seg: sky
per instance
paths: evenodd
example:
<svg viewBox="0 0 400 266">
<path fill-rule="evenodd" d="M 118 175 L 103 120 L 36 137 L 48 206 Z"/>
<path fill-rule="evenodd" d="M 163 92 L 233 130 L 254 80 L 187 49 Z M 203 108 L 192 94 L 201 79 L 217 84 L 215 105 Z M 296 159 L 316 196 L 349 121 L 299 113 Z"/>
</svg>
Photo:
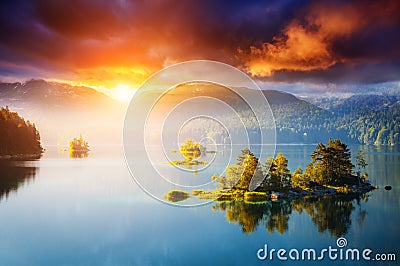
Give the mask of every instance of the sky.
<svg viewBox="0 0 400 266">
<path fill-rule="evenodd" d="M 117 89 L 136 88 L 150 75 L 174 63 L 198 59 L 216 60 L 235 66 L 251 76 L 264 88 L 275 88 L 299 94 L 308 93 L 359 91 L 364 92 L 378 88 L 400 89 L 400 1 L 394 0 L 372 1 L 324 1 L 278 0 L 274 1 L 196 0 L 75 0 L 2 0 L 0 6 L 0 81 L 9 82 L 37 79 L 55 80 L 104 89 Z"/>
</svg>

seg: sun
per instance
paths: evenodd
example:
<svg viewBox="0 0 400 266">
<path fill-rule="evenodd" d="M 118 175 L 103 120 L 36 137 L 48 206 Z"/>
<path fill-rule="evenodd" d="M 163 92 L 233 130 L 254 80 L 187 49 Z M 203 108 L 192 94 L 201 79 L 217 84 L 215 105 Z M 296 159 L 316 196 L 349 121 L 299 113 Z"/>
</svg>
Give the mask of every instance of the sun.
<svg viewBox="0 0 400 266">
<path fill-rule="evenodd" d="M 128 85 L 122 84 L 120 84 L 114 88 L 112 92 L 112 96 L 119 101 L 125 102 L 130 101 L 134 93 L 133 89 Z"/>
</svg>

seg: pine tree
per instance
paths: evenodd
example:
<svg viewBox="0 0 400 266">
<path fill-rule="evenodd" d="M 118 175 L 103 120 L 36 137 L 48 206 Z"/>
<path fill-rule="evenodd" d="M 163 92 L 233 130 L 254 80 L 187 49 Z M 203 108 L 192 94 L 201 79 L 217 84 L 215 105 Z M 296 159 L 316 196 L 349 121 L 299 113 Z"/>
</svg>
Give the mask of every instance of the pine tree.
<svg viewBox="0 0 400 266">
<path fill-rule="evenodd" d="M 365 169 L 368 164 L 367 164 L 365 159 L 365 155 L 364 151 L 360 150 L 359 150 L 356 157 L 357 175 L 359 182 L 367 183 L 366 179 L 368 176 L 368 175 L 365 171 L 361 176 L 361 171 L 365 170 Z"/>
<path fill-rule="evenodd" d="M 253 177 L 254 176 L 258 176 L 262 175 L 262 172 L 259 165 L 258 158 L 254 156 L 254 154 L 247 148 L 243 150 L 242 151 L 242 155 L 238 157 L 238 161 L 237 165 L 238 165 L 240 170 L 242 170 L 239 181 L 235 187 L 235 188 L 239 189 L 248 190 L 249 188 L 250 183 Z"/>
<path fill-rule="evenodd" d="M 275 174 L 278 175 L 278 176 L 280 180 L 280 187 L 289 187 L 291 184 L 291 174 L 289 169 L 288 168 L 288 161 L 285 156 L 281 153 L 278 153 L 278 154 L 274 161 L 276 166 Z"/>
<path fill-rule="evenodd" d="M 330 138 L 326 146 L 321 143 L 317 144 L 316 151 L 314 151 L 311 156 L 312 160 L 312 165 L 308 166 L 314 168 L 313 171 L 315 176 L 315 181 L 319 183 L 326 184 L 340 184 L 344 183 L 344 179 L 351 177 L 354 166 L 351 162 L 351 154 L 346 144 L 343 143 L 339 140 L 332 140 Z"/>
<path fill-rule="evenodd" d="M 245 190 L 249 190 L 249 186 L 251 181 L 253 177 L 261 178 L 263 174 L 259 164 L 258 159 L 254 155 L 247 147 L 241 151 L 241 155 L 237 157 L 237 163 L 233 165 L 228 166 L 226 170 L 226 176 L 218 177 L 215 173 L 211 179 L 219 182 L 221 188 L 226 189 L 232 188 L 236 189 Z"/>
<path fill-rule="evenodd" d="M 310 180 L 309 175 L 303 174 L 303 172 L 302 168 L 298 167 L 294 173 L 292 175 L 292 186 L 294 187 L 301 188 L 305 188 L 309 187 L 310 183 Z"/>
<path fill-rule="evenodd" d="M 282 153 L 278 153 L 277 158 L 268 158 L 264 167 L 268 168 L 268 172 L 266 168 L 264 172 L 268 173 L 261 185 L 262 190 L 281 190 L 282 188 L 286 188 L 291 186 L 291 174 L 288 168 L 288 161 Z"/>
<path fill-rule="evenodd" d="M 364 151 L 360 150 L 359 150 L 356 157 L 357 173 L 357 174 L 360 178 L 361 172 L 361 171 L 365 169 L 368 164 L 367 164 L 365 159 L 365 155 Z"/>
</svg>

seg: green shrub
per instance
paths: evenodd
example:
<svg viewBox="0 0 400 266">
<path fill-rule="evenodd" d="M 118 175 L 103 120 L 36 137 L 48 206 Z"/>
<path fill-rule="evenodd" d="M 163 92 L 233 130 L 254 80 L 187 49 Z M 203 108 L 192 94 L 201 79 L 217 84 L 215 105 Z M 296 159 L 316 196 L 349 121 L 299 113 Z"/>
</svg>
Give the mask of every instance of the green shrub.
<svg viewBox="0 0 400 266">
<path fill-rule="evenodd" d="M 248 201 L 265 201 L 267 198 L 267 194 L 264 192 L 245 192 L 244 197 L 245 200 Z"/>
<path fill-rule="evenodd" d="M 171 190 L 164 196 L 168 201 L 175 202 L 181 201 L 185 200 L 190 197 L 190 193 L 186 192 L 187 191 L 177 190 Z"/>
<path fill-rule="evenodd" d="M 192 190 L 192 195 L 195 196 L 206 193 L 206 191 L 202 189 L 197 189 L 199 190 Z"/>
</svg>

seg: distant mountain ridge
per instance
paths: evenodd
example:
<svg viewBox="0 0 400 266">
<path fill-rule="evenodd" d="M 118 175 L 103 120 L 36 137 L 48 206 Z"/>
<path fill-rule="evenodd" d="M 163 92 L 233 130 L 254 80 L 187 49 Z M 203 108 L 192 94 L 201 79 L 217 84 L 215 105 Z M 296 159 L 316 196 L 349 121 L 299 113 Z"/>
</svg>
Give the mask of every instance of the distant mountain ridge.
<svg viewBox="0 0 400 266">
<path fill-rule="evenodd" d="M 268 99 L 275 118 L 277 137 L 278 143 L 310 143 L 325 142 L 330 138 L 341 138 L 345 143 L 387 145 L 398 145 L 400 141 L 400 96 L 392 95 L 355 95 L 349 98 L 334 102 L 325 101 L 327 108 L 321 108 L 304 100 L 300 99 L 289 93 L 271 90 L 262 90 L 264 96 Z M 76 87 L 66 84 L 36 80 L 23 83 L 0 83 L 0 106 L 7 106 L 36 123 L 45 144 L 55 144 L 71 136 L 75 136 L 81 133 L 88 139 L 89 143 L 98 143 L 121 142 L 123 121 L 125 113 L 126 105 L 116 101 L 102 93 L 87 87 Z M 206 85 L 197 85 L 184 93 L 190 93 L 192 97 L 207 93 L 239 108 L 245 103 L 232 94 L 215 91 Z M 166 101 L 171 106 L 183 98 L 177 93 L 172 93 Z M 257 127 L 249 119 L 245 124 L 250 129 Z"/>
<path fill-rule="evenodd" d="M 124 113 L 126 106 L 116 101 L 102 93 L 88 87 L 80 86 L 72 86 L 68 84 L 41 80 L 32 80 L 22 83 L 0 83 L 0 106 L 8 106 L 11 110 L 16 111 L 24 117 L 36 123 L 41 134 L 42 138 L 44 144 L 51 145 L 61 144 L 66 145 L 71 137 L 81 134 L 88 136 L 89 142 L 102 143 L 121 143 L 122 128 Z"/>
<path fill-rule="evenodd" d="M 400 145 L 400 95 L 393 94 L 381 95 L 363 95 L 359 94 L 343 99 L 328 99 L 321 104 L 326 108 L 314 109 L 306 112 L 302 107 L 291 105 L 286 105 L 281 111 L 285 114 L 296 112 L 299 120 L 300 121 L 296 121 L 296 115 L 289 118 L 276 115 L 277 123 L 284 122 L 287 126 L 278 126 L 279 130 L 286 132 L 288 127 L 295 128 L 295 132 L 304 128 L 304 134 L 312 134 L 315 140 L 323 138 L 327 136 L 341 139 L 348 143 L 374 145 Z M 295 137 L 287 134 L 285 139 L 291 139 Z M 303 122 L 302 119 L 306 119 L 306 123 Z"/>
<path fill-rule="evenodd" d="M 392 95 L 353 95 L 337 104 L 330 107 L 329 109 L 337 113 L 341 113 L 343 114 L 355 111 L 358 112 L 364 109 L 368 109 L 370 110 L 377 111 L 386 110 L 391 108 L 400 103 L 400 96 Z"/>
<path fill-rule="evenodd" d="M 299 99 L 293 95 L 288 93 L 274 90 L 262 90 L 263 93 L 267 100 L 268 100 L 269 104 L 278 105 L 290 104 L 294 103 L 303 102 L 310 104 L 309 103 L 303 100 Z"/>
<path fill-rule="evenodd" d="M 64 83 L 50 82 L 42 80 L 32 80 L 24 83 L 16 82 L 18 83 L 0 83 L 0 101 L 2 104 L 6 100 L 10 103 L 17 101 L 21 101 L 25 103 L 37 103 L 49 105 L 69 104 L 74 105 L 81 105 L 88 102 L 88 98 L 93 104 L 109 104 L 113 102 L 112 99 L 102 93 L 90 88 L 82 86 L 72 86 Z"/>
</svg>

